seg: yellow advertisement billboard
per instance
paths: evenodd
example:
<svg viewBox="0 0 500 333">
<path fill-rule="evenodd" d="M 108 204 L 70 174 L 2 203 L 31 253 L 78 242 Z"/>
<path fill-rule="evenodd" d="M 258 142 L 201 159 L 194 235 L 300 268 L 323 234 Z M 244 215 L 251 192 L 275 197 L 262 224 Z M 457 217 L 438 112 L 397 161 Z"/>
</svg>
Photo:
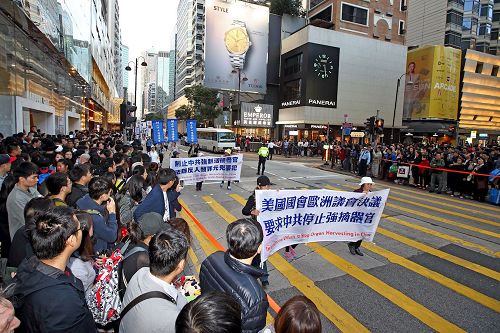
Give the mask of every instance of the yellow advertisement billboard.
<svg viewBox="0 0 500 333">
<path fill-rule="evenodd" d="M 442 46 L 429 46 L 413 50 L 408 52 L 407 63 L 407 72 L 405 76 L 405 98 L 403 114 L 403 119 L 419 120 L 420 119 L 457 119 L 461 61 L 461 50 Z"/>
</svg>

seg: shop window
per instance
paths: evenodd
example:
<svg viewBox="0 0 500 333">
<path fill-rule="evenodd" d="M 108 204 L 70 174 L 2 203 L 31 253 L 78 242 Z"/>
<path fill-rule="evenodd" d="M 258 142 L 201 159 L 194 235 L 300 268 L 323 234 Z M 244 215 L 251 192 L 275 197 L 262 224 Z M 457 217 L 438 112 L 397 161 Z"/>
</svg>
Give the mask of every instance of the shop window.
<svg viewBox="0 0 500 333">
<path fill-rule="evenodd" d="M 343 21 L 346 21 L 363 25 L 368 25 L 368 9 L 363 7 L 354 6 L 349 4 L 342 3 L 342 12 L 341 17 Z"/>
<path fill-rule="evenodd" d="M 301 79 L 296 79 L 298 80 L 287 81 L 289 82 L 284 83 L 284 89 L 283 87 L 284 92 L 284 96 L 283 97 L 285 101 L 296 100 L 300 99 L 301 97 Z"/>
<path fill-rule="evenodd" d="M 496 76 L 494 77 L 498 76 L 498 74 L 499 66 L 495 66 L 497 65 L 493 66 L 491 76 Z"/>
<path fill-rule="evenodd" d="M 483 63 L 479 62 L 477 62 L 476 67 L 475 73 L 482 73 L 483 67 Z"/>
<path fill-rule="evenodd" d="M 301 53 L 286 59 L 284 63 L 284 75 L 286 76 L 298 73 L 302 72 L 301 71 L 303 55 L 302 53 Z"/>
</svg>

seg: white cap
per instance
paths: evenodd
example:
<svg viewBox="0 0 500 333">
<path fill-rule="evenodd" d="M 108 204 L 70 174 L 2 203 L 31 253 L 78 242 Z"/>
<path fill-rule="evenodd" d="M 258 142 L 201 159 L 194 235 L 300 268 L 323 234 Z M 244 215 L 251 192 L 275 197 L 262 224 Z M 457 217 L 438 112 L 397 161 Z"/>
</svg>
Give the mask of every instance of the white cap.
<svg viewBox="0 0 500 333">
<path fill-rule="evenodd" d="M 374 184 L 374 183 L 371 177 L 363 177 L 362 176 L 361 181 L 359 185 L 361 186 L 365 184 Z"/>
</svg>

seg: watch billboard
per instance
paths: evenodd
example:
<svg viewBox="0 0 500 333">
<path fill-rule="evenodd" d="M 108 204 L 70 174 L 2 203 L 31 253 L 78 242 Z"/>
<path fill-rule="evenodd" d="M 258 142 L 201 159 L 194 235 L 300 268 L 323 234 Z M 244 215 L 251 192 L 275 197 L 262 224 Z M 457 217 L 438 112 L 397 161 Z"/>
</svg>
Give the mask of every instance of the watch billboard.
<svg viewBox="0 0 500 333">
<path fill-rule="evenodd" d="M 228 90 L 266 94 L 266 84 L 269 24 L 269 7 L 241 1 L 206 0 L 205 5 L 206 16 L 205 27 L 204 62 L 204 86 L 221 90 Z"/>
<path fill-rule="evenodd" d="M 282 57 L 281 94 L 281 99 L 280 108 L 286 108 L 300 106 L 313 106 L 327 108 L 337 108 L 337 102 L 340 48 L 312 43 L 307 43 L 281 56 Z"/>
</svg>

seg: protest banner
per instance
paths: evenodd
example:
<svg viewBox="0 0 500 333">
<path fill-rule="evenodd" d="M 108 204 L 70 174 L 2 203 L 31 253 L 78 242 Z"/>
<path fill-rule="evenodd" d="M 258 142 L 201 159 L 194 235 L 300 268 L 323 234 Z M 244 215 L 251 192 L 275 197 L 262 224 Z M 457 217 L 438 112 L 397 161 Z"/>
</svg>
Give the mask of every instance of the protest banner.
<svg viewBox="0 0 500 333">
<path fill-rule="evenodd" d="M 162 143 L 165 141 L 164 138 L 164 132 L 163 127 L 164 121 L 162 120 L 154 120 L 152 121 L 153 137 L 153 141 L 155 144 Z"/>
<path fill-rule="evenodd" d="M 175 119 L 167 119 L 167 126 L 168 138 L 168 142 L 177 142 L 178 140 L 178 120 L 174 118 Z"/>
<path fill-rule="evenodd" d="M 382 214 L 390 189 L 367 193 L 348 192 L 327 190 L 256 190 L 256 207 L 260 212 L 258 220 L 262 227 L 264 234 L 261 257 L 263 261 L 280 249 L 293 244 L 326 241 L 352 241 L 363 240 L 372 241 Z"/>
<path fill-rule="evenodd" d="M 196 143 L 198 142 L 197 137 L 196 120 L 186 120 L 186 127 L 187 137 L 186 142 L 189 143 Z"/>
<path fill-rule="evenodd" d="M 187 184 L 192 184 L 206 180 L 231 181 L 240 179 L 243 155 L 222 156 L 206 156 L 191 158 L 175 158 L 170 159 L 170 166 L 176 173 L 179 179 L 182 180 Z"/>
</svg>

